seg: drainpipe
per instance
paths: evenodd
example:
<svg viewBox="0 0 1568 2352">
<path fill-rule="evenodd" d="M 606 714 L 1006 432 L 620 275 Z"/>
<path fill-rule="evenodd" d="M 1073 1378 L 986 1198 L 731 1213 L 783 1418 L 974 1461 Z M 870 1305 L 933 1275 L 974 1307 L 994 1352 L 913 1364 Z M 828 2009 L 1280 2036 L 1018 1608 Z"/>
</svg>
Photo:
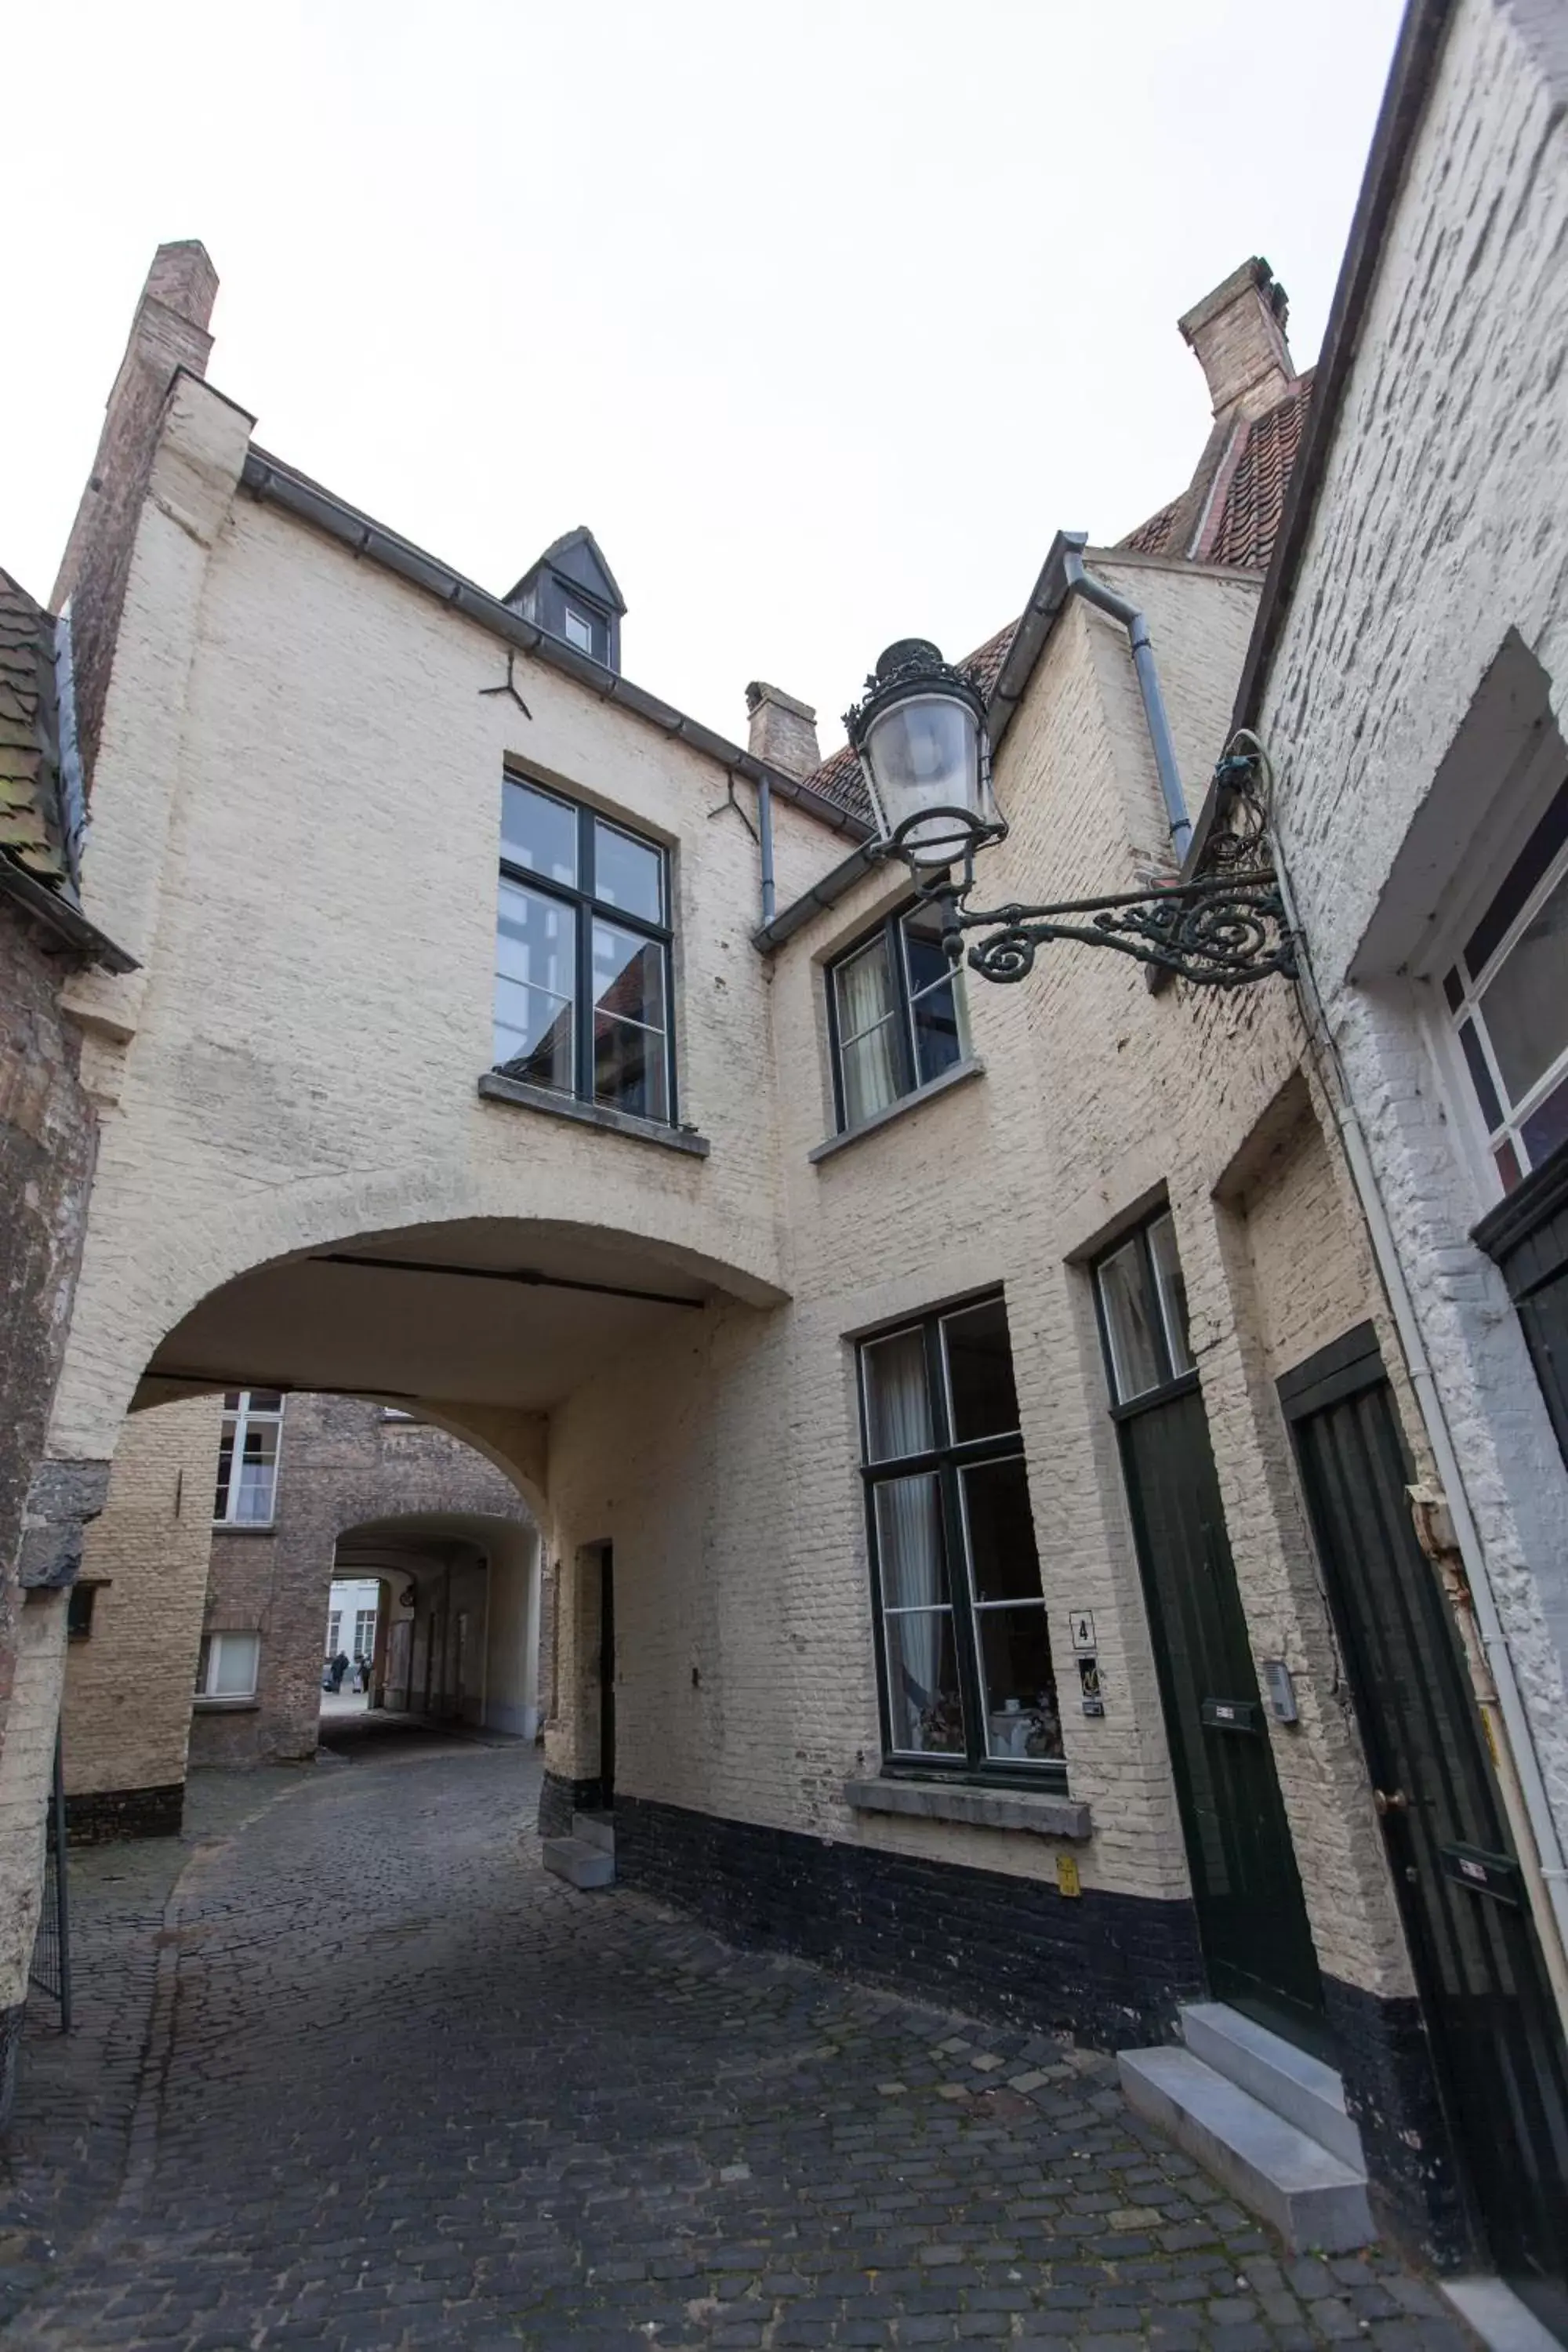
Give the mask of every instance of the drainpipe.
<svg viewBox="0 0 1568 2352">
<path fill-rule="evenodd" d="M 1079 551 L 1084 541 L 1079 534 L 1068 535 L 1064 553 L 1064 569 L 1068 588 L 1120 623 L 1127 630 L 1142 696 L 1148 730 L 1170 826 L 1171 841 L 1178 862 L 1185 858 L 1192 830 L 1145 616 L 1141 610 L 1085 571 Z"/>
<path fill-rule="evenodd" d="M 758 778 L 758 824 L 761 863 L 761 891 L 762 922 L 764 928 L 773 921 L 776 909 L 776 889 L 774 873 L 771 782 L 765 773 Z"/>
<path fill-rule="evenodd" d="M 1542 1880 L 1563 1948 L 1568 1954 L 1568 1865 L 1545 1788 L 1533 1738 L 1443 1402 L 1436 1387 L 1368 1144 L 1319 993 L 1276 831 L 1274 864 L 1288 927 L 1298 941 L 1300 959 L 1299 990 L 1316 1041 L 1332 1073 L 1334 1109 L 1354 1184 L 1454 1526 L 1480 1641 L 1496 1689 Z M 1263 747 L 1244 730 L 1243 738 L 1261 752 Z"/>
</svg>

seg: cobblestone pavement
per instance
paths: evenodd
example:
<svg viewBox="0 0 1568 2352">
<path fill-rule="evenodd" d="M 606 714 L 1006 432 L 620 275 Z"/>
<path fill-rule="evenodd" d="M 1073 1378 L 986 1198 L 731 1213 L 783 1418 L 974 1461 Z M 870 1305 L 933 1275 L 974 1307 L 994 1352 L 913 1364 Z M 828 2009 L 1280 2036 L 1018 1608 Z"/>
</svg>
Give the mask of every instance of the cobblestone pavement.
<svg viewBox="0 0 1568 2352">
<path fill-rule="evenodd" d="M 1235 2352 L 1356 2342 L 1449 2352 L 1466 2341 L 1428 2287 L 1388 2258 L 1292 2262 L 1184 2158 L 1128 2113 L 1106 2059 L 903 2003 L 789 1960 L 737 1953 L 627 1890 L 582 1895 L 542 1874 L 531 1826 L 538 1768 L 526 1751 L 417 1742 L 323 1769 L 188 1863 L 163 1933 L 149 2051 L 121 2194 L 5 2333 L 5 2352 L 176 2352 L 530 2347 L 900 2346 L 965 2343 Z M 125 1930 L 145 1939 L 148 1906 Z"/>
</svg>

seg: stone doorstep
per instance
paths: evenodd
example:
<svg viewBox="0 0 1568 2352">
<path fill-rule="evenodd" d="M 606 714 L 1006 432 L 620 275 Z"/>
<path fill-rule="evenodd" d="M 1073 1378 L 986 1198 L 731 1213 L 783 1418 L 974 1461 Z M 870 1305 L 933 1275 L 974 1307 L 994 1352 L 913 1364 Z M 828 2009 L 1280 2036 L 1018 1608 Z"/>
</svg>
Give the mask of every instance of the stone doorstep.
<svg viewBox="0 0 1568 2352">
<path fill-rule="evenodd" d="M 615 1879 L 615 1861 L 613 1853 L 576 1836 L 548 1838 L 542 1842 L 542 1857 L 544 1868 L 578 1888 L 585 1890 L 611 1885 Z"/>
<path fill-rule="evenodd" d="M 1474 2275 L 1436 2279 L 1436 2287 L 1489 2352 L 1563 2352 L 1558 2337 L 1549 2332 L 1504 2282 L 1491 2275 Z"/>
<path fill-rule="evenodd" d="M 572 1838 L 600 1849 L 613 1857 L 616 1850 L 614 1818 L 612 1812 L 574 1811 L 572 1817 Z"/>
<path fill-rule="evenodd" d="M 1365 2177 L 1365 2161 L 1359 2131 L 1347 2112 L 1342 2080 L 1337 2070 L 1226 2004 L 1215 2001 L 1184 2005 L 1179 2013 L 1180 2027 L 1187 2047 L 1194 2055 Z"/>
<path fill-rule="evenodd" d="M 1293 2252 L 1347 2252 L 1376 2242 L 1379 2234 L 1370 2211 L 1364 2169 L 1352 2167 L 1185 2048 L 1166 2046 L 1118 2053 L 1121 2088 L 1134 2110 L 1166 2132 L 1242 2203 L 1279 2230 Z"/>
</svg>

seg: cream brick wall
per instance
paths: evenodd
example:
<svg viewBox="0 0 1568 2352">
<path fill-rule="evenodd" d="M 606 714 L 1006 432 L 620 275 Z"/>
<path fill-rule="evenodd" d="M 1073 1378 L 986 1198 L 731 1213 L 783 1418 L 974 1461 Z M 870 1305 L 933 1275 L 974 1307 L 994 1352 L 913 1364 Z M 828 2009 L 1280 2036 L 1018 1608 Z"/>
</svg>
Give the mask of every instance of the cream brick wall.
<svg viewBox="0 0 1568 2352">
<path fill-rule="evenodd" d="M 855 1334 L 989 1285 L 1005 1286 L 1049 1622 L 1064 1671 L 1069 1612 L 1094 1611 L 1108 1707 L 1098 1721 L 1064 1708 L 1068 1777 L 1096 1822 L 1079 1862 L 1086 1886 L 1178 1896 L 1187 1875 L 1084 1257 L 1168 1190 L 1192 1289 L 1205 1387 L 1255 1646 L 1328 1686 L 1320 1609 L 1268 1383 L 1268 1337 L 1289 1323 L 1231 1192 L 1296 1077 L 1304 1043 L 1282 983 L 1223 1004 L 1148 987 L 1131 961 L 1059 948 L 1025 988 L 970 987 L 978 1076 L 818 1163 L 807 1156 L 831 1128 L 821 966 L 901 895 L 896 877 L 874 873 L 768 964 L 752 950 L 757 861 L 712 763 L 520 656 L 529 721 L 497 696 L 498 644 L 474 625 L 232 489 L 244 447 L 213 394 L 180 386 L 139 543 L 100 765 L 89 895 L 95 915 L 147 960 L 132 983 L 83 987 L 109 1117 L 54 1444 L 64 1454 L 105 1451 L 134 1381 L 167 1329 L 217 1285 L 268 1260 L 352 1236 L 481 1215 L 508 1221 L 525 1265 L 531 1234 L 564 1223 L 613 1234 L 633 1265 L 705 1268 L 720 1296 L 611 1351 L 548 1419 L 431 1402 L 432 1415 L 510 1464 L 538 1508 L 557 1583 L 561 1714 L 547 1740 L 552 1769 L 574 1777 L 597 1769 L 595 1545 L 616 1546 L 618 1785 L 628 1793 L 1025 1875 L 1055 1875 L 1048 1840 L 850 1813 L 842 1785 L 880 1753 L 853 1386 Z M 713 1140 L 702 1162 L 475 1100 L 475 1075 L 488 1065 L 499 774 L 508 757 L 668 838 L 676 854 L 682 1108 Z M 991 878 L 997 898 L 1127 887 L 1166 858 L 1167 828 L 1124 635 L 1077 603 L 1063 613 L 997 764 L 1014 830 Z M 1361 1984 L 1401 1982 L 1376 1834 L 1344 1718 L 1321 1706 L 1275 1748 L 1324 1964 Z M 1148 611 L 1193 801 L 1220 745 L 1257 592 L 1251 580 L 1106 553 L 1095 568 Z M 784 900 L 837 862 L 844 845 L 781 804 L 777 858 Z M 1323 1295 L 1333 1292 L 1343 1238 L 1324 1213 L 1299 1254 Z M 178 722 L 165 698 L 183 662 Z M 288 888 L 258 887 L 283 862 Z"/>
<path fill-rule="evenodd" d="M 1502 1279 L 1468 1238 L 1496 1189 L 1462 1139 L 1464 1107 L 1450 1097 L 1428 1041 L 1433 990 L 1409 976 L 1433 970 L 1444 925 L 1498 849 L 1509 761 L 1481 760 L 1462 792 L 1443 773 L 1488 672 L 1511 634 L 1542 668 L 1560 733 L 1568 720 L 1568 583 L 1563 566 L 1563 516 L 1568 509 L 1568 422 L 1560 368 L 1568 331 L 1568 279 L 1560 264 L 1568 226 L 1568 54 L 1560 13 L 1499 0 L 1460 0 L 1384 250 L 1303 563 L 1268 680 L 1261 726 L 1278 772 L 1279 836 L 1460 1465 L 1559 1832 L 1568 1839 L 1568 1559 L 1562 1541 L 1568 1483 Z M 1406 853 L 1425 824 L 1435 831 L 1417 875 Z M 1377 942 L 1397 917 L 1405 937 L 1386 951 Z"/>
<path fill-rule="evenodd" d="M 26 1998 L 28 1968 L 38 1921 L 42 1887 L 46 1816 L 63 1676 L 67 1598 L 63 1591 L 36 1591 L 26 1594 L 19 1613 L 15 1676 L 4 1748 L 0 1750 L 0 2007 L 11 2008 Z"/>
<path fill-rule="evenodd" d="M 184 1780 L 211 1541 L 213 1498 L 222 1419 L 222 1398 L 211 1396 L 137 1413 L 126 1421 L 116 1448 L 105 1510 L 85 1533 L 82 1580 L 100 1580 L 89 1637 L 68 1644 L 63 1722 L 68 1794 L 163 1787 Z"/>
<path fill-rule="evenodd" d="M 616 1546 L 619 1785 L 642 1796 L 1030 1876 L 1055 1873 L 1050 1842 L 849 1812 L 841 1784 L 880 1753 L 850 1343 L 855 1332 L 994 1282 L 1005 1286 L 1046 1592 L 1058 1664 L 1069 1672 L 1068 1612 L 1094 1611 L 1108 1706 L 1099 1721 L 1063 1709 L 1071 1789 L 1091 1804 L 1097 1834 L 1079 1858 L 1085 1885 L 1179 1895 L 1187 1877 L 1083 1254 L 1169 1185 L 1192 1290 L 1215 1443 L 1256 1654 L 1289 1656 L 1304 1693 L 1301 1726 L 1273 1737 L 1322 1965 L 1384 1994 L 1410 1985 L 1361 1758 L 1339 1684 L 1272 1384 L 1278 1370 L 1373 1312 L 1372 1287 L 1300 1070 L 1305 1038 L 1283 986 L 1221 1005 L 1175 991 L 1152 998 L 1131 963 L 1058 949 L 1020 990 L 969 984 L 973 1045 L 988 1073 L 820 1163 L 806 1155 L 831 1126 L 821 967 L 899 898 L 897 879 L 875 875 L 776 958 L 773 1010 L 792 1302 L 766 1314 L 729 1308 L 678 1358 L 666 1347 L 608 1367 L 553 1418 L 549 1474 L 558 1555 L 607 1538 Z M 988 887 L 994 898 L 1124 887 L 1158 857 L 1165 824 L 1124 638 L 1076 605 L 1064 614 L 999 761 L 998 788 L 1015 827 Z M 1218 746 L 1253 602 L 1252 583 L 1121 562 L 1114 584 L 1152 612 L 1196 799 L 1198 745 Z M 563 1693 L 577 1679 L 583 1706 L 550 1736 L 552 1766 L 574 1776 L 597 1769 L 591 1592 L 567 1574 L 563 1606 L 584 1613 L 562 1636 Z"/>
</svg>

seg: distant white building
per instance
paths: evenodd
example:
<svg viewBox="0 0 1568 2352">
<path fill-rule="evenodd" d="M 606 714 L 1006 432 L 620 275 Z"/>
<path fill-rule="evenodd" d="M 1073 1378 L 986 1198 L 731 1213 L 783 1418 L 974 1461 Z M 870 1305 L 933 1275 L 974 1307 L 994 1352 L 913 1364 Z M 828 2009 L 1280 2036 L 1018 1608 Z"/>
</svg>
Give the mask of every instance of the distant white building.
<svg viewBox="0 0 1568 2352">
<path fill-rule="evenodd" d="M 353 1664 L 362 1658 L 371 1659 L 374 1649 L 380 1587 L 376 1579 L 338 1579 L 331 1584 L 325 1631 L 324 1658 L 330 1660 L 343 1651 Z"/>
</svg>

